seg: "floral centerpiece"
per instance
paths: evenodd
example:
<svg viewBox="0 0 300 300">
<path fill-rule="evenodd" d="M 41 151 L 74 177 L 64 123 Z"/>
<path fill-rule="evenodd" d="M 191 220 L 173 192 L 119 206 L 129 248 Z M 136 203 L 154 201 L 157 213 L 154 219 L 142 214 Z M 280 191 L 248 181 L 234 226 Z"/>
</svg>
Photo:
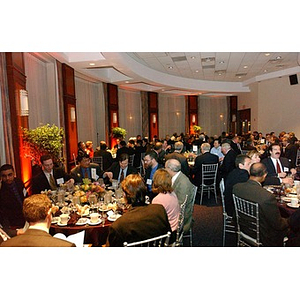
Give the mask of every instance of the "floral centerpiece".
<svg viewBox="0 0 300 300">
<path fill-rule="evenodd" d="M 125 138 L 125 137 L 127 133 L 125 129 L 120 127 L 115 127 L 113 128 L 112 129 L 112 136 L 115 138 Z"/>
<path fill-rule="evenodd" d="M 193 125 L 193 127 L 192 127 L 195 134 L 200 134 L 202 128 L 201 127 L 197 125 Z"/>
<path fill-rule="evenodd" d="M 75 186 L 75 190 L 73 196 L 77 196 L 80 198 L 80 202 L 83 203 L 84 203 L 88 202 L 88 198 L 90 194 L 94 194 L 98 197 L 102 196 L 105 191 L 104 187 L 101 186 L 99 182 L 96 182 L 98 181 L 92 183 L 90 179 L 84 177 L 83 182 L 81 185 L 77 185 Z"/>
</svg>

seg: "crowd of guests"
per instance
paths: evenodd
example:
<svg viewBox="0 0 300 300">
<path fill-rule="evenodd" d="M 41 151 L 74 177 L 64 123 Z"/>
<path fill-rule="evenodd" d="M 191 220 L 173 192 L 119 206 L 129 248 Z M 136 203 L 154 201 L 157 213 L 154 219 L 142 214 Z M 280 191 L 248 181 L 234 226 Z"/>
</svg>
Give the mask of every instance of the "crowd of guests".
<svg viewBox="0 0 300 300">
<path fill-rule="evenodd" d="M 187 196 L 187 204 L 185 212 L 184 233 L 190 230 L 193 220 L 192 216 L 196 190 L 202 182 L 202 164 L 218 164 L 218 182 L 224 179 L 225 189 L 225 207 L 228 215 L 235 217 L 232 193 L 253 201 L 258 201 L 262 212 L 262 243 L 267 246 L 278 246 L 282 244 L 282 238 L 291 230 L 294 234 L 293 242 L 297 245 L 299 221 L 295 212 L 290 220 L 282 218 L 276 205 L 276 198 L 271 194 L 265 194 L 262 185 L 269 184 L 293 184 L 293 179 L 296 175 L 298 141 L 293 133 L 282 132 L 277 136 L 273 133 L 269 133 L 264 136 L 257 131 L 241 136 L 233 135 L 224 132 L 219 136 L 209 137 L 203 133 L 190 135 L 176 134 L 160 139 L 156 137 L 151 141 L 139 135 L 135 138 L 127 141 L 120 139 L 114 149 L 109 149 L 103 140 L 95 150 L 91 141 L 78 143 L 78 153 L 75 167 L 68 174 L 63 168 L 55 167 L 55 163 L 50 155 L 43 155 L 40 160 L 41 166 L 40 172 L 32 178 L 30 188 L 26 190 L 22 181 L 15 176 L 13 165 L 5 164 L 0 169 L 1 182 L 0 197 L 0 241 L 6 240 L 3 245 L 11 246 L 15 240 L 17 245 L 30 245 L 35 236 L 36 230 L 42 230 L 36 236 L 44 235 L 42 246 L 59 245 L 50 238 L 49 229 L 51 222 L 50 204 L 40 193 L 45 190 L 55 190 L 62 184 L 72 185 L 82 183 L 85 177 L 95 182 L 102 178 L 106 185 L 111 184 L 112 180 L 117 180 L 123 191 L 126 202 L 132 208 L 110 226 L 106 246 L 122 246 L 124 241 L 131 242 L 163 234 L 170 230 L 172 234 L 171 241 L 175 241 L 181 205 Z M 102 157 L 102 166 L 91 161 L 96 157 Z M 22 230 L 26 221 L 30 229 Z M 37 212 L 34 218 L 27 210 Z M 194 161 L 193 167 L 189 166 L 189 159 Z M 257 193 L 261 193 L 260 200 L 256 199 Z M 8 240 L 7 236 L 16 237 Z M 61 245 L 74 246 L 70 243 Z M 130 156 L 134 159 L 129 163 Z"/>
</svg>

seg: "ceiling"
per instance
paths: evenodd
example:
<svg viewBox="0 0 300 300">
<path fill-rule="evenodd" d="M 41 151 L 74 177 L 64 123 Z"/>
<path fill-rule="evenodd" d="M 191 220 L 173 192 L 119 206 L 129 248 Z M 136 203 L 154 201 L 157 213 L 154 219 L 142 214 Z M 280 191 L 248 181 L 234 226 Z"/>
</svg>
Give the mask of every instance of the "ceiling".
<svg viewBox="0 0 300 300">
<path fill-rule="evenodd" d="M 56 52 L 52 54 L 55 58 L 72 66 L 78 74 L 84 74 L 92 79 L 115 84 L 121 88 L 135 90 L 150 91 L 180 95 L 200 94 L 207 95 L 230 95 L 240 92 L 250 92 L 249 85 L 252 83 L 273 78 L 300 73 L 300 56 L 298 52 L 175 52 Z"/>
</svg>

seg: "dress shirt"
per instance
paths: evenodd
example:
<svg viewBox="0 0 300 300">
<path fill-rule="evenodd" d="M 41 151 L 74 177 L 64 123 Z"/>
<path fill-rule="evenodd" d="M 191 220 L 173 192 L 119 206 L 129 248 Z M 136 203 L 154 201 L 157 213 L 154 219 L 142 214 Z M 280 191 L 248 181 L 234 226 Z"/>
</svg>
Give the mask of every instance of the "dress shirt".
<svg viewBox="0 0 300 300">
<path fill-rule="evenodd" d="M 178 172 L 173 176 L 171 180 L 172 180 L 172 187 L 174 183 L 180 174 L 182 172 L 180 171 Z"/>
<path fill-rule="evenodd" d="M 221 150 L 221 146 L 217 147 L 219 148 L 212 147 L 210 151 L 211 154 L 215 154 L 216 155 L 220 158 L 223 158 L 224 156 L 224 155 Z"/>
<path fill-rule="evenodd" d="M 270 157 L 272 161 L 272 162 L 274 165 L 276 171 L 277 173 L 277 160 L 279 164 L 282 172 L 286 172 L 285 171 L 279 159 L 278 160 L 274 158 Z"/>
<path fill-rule="evenodd" d="M 151 183 L 154 175 L 154 174 L 158 168 L 158 163 L 157 166 L 151 169 L 150 177 L 151 181 Z M 152 189 L 152 184 L 148 184 L 148 189 L 151 193 Z"/>
<path fill-rule="evenodd" d="M 123 178 L 124 180 L 125 178 L 127 173 L 128 167 L 128 166 L 124 169 L 120 168 L 120 170 L 118 178 L 118 182 L 120 183 L 121 176 L 122 170 L 124 175 Z"/>
</svg>

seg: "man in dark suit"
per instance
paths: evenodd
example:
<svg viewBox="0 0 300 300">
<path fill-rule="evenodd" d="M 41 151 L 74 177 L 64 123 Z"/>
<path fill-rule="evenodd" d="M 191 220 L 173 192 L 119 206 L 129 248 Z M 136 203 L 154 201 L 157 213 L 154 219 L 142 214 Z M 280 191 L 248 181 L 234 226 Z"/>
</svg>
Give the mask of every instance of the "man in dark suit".
<svg viewBox="0 0 300 300">
<path fill-rule="evenodd" d="M 242 182 L 246 182 L 249 178 L 249 172 L 251 165 L 251 159 L 249 156 L 240 154 L 241 155 L 237 155 L 235 162 L 236 168 L 231 171 L 228 175 L 225 184 L 224 196 L 225 208 L 226 211 L 229 216 L 234 216 L 234 206 L 232 192 L 233 186 L 238 183 Z"/>
<path fill-rule="evenodd" d="M 228 175 L 235 167 L 235 160 L 237 155 L 235 151 L 231 149 L 230 143 L 229 142 L 225 140 L 222 144 L 221 147 L 222 153 L 224 154 L 224 158 L 219 169 L 221 178 L 224 178 L 225 184 Z"/>
<path fill-rule="evenodd" d="M 36 176 L 32 178 L 32 194 L 38 194 L 45 190 L 56 190 L 60 185 L 61 184 L 67 183 L 74 184 L 74 179 L 72 179 L 70 175 L 65 172 L 63 168 L 54 168 L 53 160 L 52 159 L 51 155 L 43 155 L 40 159 L 42 166 L 42 172 Z"/>
<path fill-rule="evenodd" d="M 113 161 L 112 154 L 108 151 L 107 150 L 107 146 L 105 142 L 103 141 L 101 141 L 100 144 L 100 150 L 96 150 L 94 153 L 94 157 L 102 157 L 103 161 L 103 170 L 105 171 L 112 165 Z"/>
<path fill-rule="evenodd" d="M 88 178 L 92 181 L 96 181 L 100 178 L 103 178 L 104 171 L 102 170 L 98 164 L 92 163 L 88 154 L 84 155 L 80 156 L 79 155 L 77 159 L 79 163 L 79 165 L 75 167 L 71 170 L 71 176 L 75 181 L 75 183 L 82 183 L 84 178 Z"/>
<path fill-rule="evenodd" d="M 120 148 L 117 150 L 116 157 L 117 162 L 119 158 L 119 156 L 123 153 L 125 153 L 129 155 L 134 155 L 135 153 L 135 152 L 134 148 L 130 147 L 129 148 L 124 140 L 122 140 L 121 142 L 120 140 L 119 146 L 120 144 Z"/>
<path fill-rule="evenodd" d="M 144 181 L 147 187 L 147 194 L 151 200 L 153 199 L 155 195 L 152 191 L 152 181 L 154 174 L 155 173 L 157 169 L 163 168 L 163 165 L 159 164 L 157 160 L 158 160 L 158 156 L 156 152 L 154 151 L 150 151 L 145 154 L 145 156 L 144 160 L 146 171 L 145 169 Z"/>
<path fill-rule="evenodd" d="M 165 208 L 160 204 L 153 204 L 145 205 L 145 198 L 147 190 L 142 178 L 137 174 L 132 174 L 127 176 L 122 183 L 122 188 L 125 195 L 125 200 L 127 204 L 131 204 L 131 208 L 110 226 L 106 246 L 122 247 L 124 242 L 129 242 L 129 243 L 143 240 L 151 238 L 171 232 L 171 230 Z"/>
<path fill-rule="evenodd" d="M 165 161 L 167 161 L 169 159 L 176 159 L 180 162 L 181 166 L 181 172 L 187 176 L 188 178 L 190 174 L 190 169 L 188 164 L 187 159 L 182 153 L 183 149 L 184 146 L 182 142 L 176 142 L 174 145 L 174 152 L 172 153 L 167 154 L 165 157 Z"/>
<path fill-rule="evenodd" d="M 293 175 L 296 174 L 296 170 L 293 168 L 291 168 L 291 164 L 288 159 L 284 157 L 280 157 L 281 155 L 281 149 L 279 144 L 270 144 L 269 151 L 270 157 L 263 159 L 262 162 L 266 167 L 268 173 L 266 178 L 264 182 L 264 185 L 279 185 L 282 183 L 290 184 L 291 185 L 293 184 L 293 180 L 291 177 L 287 177 L 287 174 L 290 173 Z"/>
<path fill-rule="evenodd" d="M 123 153 L 119 156 L 119 160 L 118 162 L 114 162 L 110 168 L 105 172 L 103 176 L 104 178 L 108 178 L 110 180 L 114 179 L 118 180 L 118 183 L 122 182 L 125 178 L 127 176 L 130 174 L 136 174 L 138 173 L 135 167 L 131 166 L 128 165 L 129 158 L 128 154 L 124 153 Z"/>
<path fill-rule="evenodd" d="M 21 179 L 15 177 L 15 174 L 13 166 L 9 164 L 3 164 L 0 169 L 0 174 L 2 182 L 0 193 L 0 210 L 7 220 L 9 227 L 13 229 L 20 228 L 24 227 L 25 221 L 23 215 L 22 208 L 24 199 L 27 194 L 24 184 Z"/>
<path fill-rule="evenodd" d="M 241 139 L 242 138 L 238 136 L 234 136 L 232 139 L 230 144 L 233 151 L 234 150 L 238 156 L 240 154 L 242 153 L 241 144 L 240 146 Z"/>
<path fill-rule="evenodd" d="M 218 164 L 219 160 L 218 156 L 215 155 L 210 153 L 210 144 L 208 143 L 205 143 L 201 144 L 201 154 L 196 157 L 194 166 L 191 170 L 191 175 L 193 176 L 192 183 L 198 187 L 201 185 L 202 181 L 202 165 L 207 164 Z"/>
<path fill-rule="evenodd" d="M 44 194 L 37 194 L 29 197 L 24 200 L 23 207 L 23 211 L 25 219 L 29 224 L 29 228 L 25 232 L 24 234 L 16 236 L 3 242 L 0 247 L 73 247 L 76 245 L 67 241 L 52 237 L 49 233 L 49 229 L 51 224 L 52 217 L 51 210 L 52 204 L 49 198 Z"/>
<path fill-rule="evenodd" d="M 233 188 L 233 192 L 236 196 L 255 203 L 259 204 L 260 239 L 263 246 L 283 246 L 283 238 L 287 235 L 288 229 L 288 223 L 287 219 L 281 217 L 280 212 L 277 205 L 277 201 L 274 195 L 265 189 L 261 185 L 267 175 L 267 170 L 265 165 L 261 163 L 256 163 L 251 166 L 250 171 L 250 178 L 247 182 L 241 183 L 237 183 Z"/>
<path fill-rule="evenodd" d="M 296 163 L 298 147 L 296 144 L 291 143 L 291 139 L 285 136 L 282 139 L 282 145 L 283 147 L 282 152 L 282 156 L 287 158 L 290 162 L 291 164 L 291 168 L 295 168 L 296 167 Z"/>
</svg>

